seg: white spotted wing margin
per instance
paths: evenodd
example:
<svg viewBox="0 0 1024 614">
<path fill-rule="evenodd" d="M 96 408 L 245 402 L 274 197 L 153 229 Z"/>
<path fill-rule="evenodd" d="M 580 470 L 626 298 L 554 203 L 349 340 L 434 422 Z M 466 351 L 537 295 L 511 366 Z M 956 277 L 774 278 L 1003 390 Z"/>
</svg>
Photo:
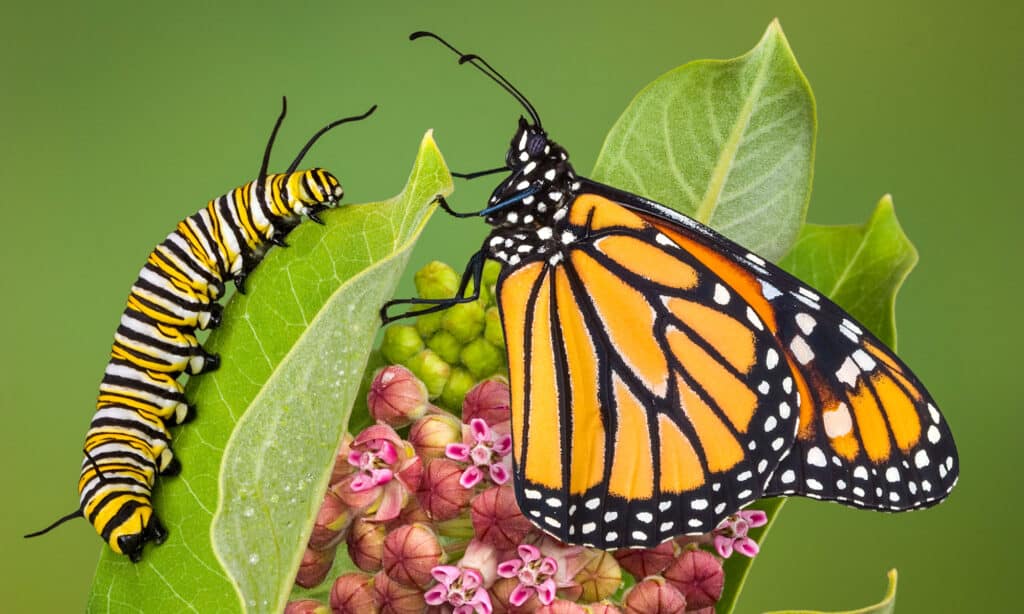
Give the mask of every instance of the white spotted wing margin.
<svg viewBox="0 0 1024 614">
<path fill-rule="evenodd" d="M 653 546 L 677 535 L 707 533 L 726 517 L 764 495 L 764 484 L 795 441 L 798 395 L 783 346 L 751 305 L 712 270 L 653 227 L 628 213 L 636 222 L 633 227 L 571 228 L 577 239 L 561 247 L 563 258 L 541 263 L 523 308 L 526 334 L 520 361 L 509 360 L 514 396 L 521 395 L 523 418 L 519 433 L 513 418 L 513 437 L 517 451 L 514 470 L 517 499 L 524 514 L 540 528 L 564 541 L 606 549 Z M 691 284 L 668 283 L 666 275 L 644 274 L 645 260 L 621 258 L 630 245 L 641 246 L 660 263 L 671 263 L 673 269 L 692 271 Z M 533 362 L 550 361 L 555 390 L 538 391 Z M 700 317 L 709 317 L 746 340 L 727 339 L 707 328 Z M 515 274 L 515 269 L 502 276 L 501 285 Z M 554 446 L 537 444 L 540 440 L 555 441 Z"/>
<path fill-rule="evenodd" d="M 698 222 L 649 200 L 586 180 L 584 187 L 618 202 L 649 219 L 659 220 L 737 263 L 757 279 L 778 323 L 778 336 L 798 377 L 798 387 L 808 398 L 802 399 L 799 431 L 794 445 L 767 482 L 764 496 L 797 495 L 837 502 L 854 507 L 884 511 L 903 511 L 933 506 L 946 498 L 958 480 L 959 462 L 956 447 L 948 425 L 928 391 L 897 355 L 838 305 L 789 274 Z"/>
</svg>

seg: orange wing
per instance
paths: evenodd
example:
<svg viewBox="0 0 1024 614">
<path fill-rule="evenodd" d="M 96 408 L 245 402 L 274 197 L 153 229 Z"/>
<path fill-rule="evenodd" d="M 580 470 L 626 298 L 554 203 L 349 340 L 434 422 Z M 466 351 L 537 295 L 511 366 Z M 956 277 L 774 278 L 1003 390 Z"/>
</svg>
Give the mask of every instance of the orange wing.
<svg viewBox="0 0 1024 614">
<path fill-rule="evenodd" d="M 570 206 L 559 250 L 508 269 L 499 282 L 499 299 L 508 347 L 512 395 L 515 486 L 520 507 L 538 526 L 564 540 L 604 548 L 651 546 L 681 534 L 705 533 L 747 504 L 763 496 L 798 494 L 872 509 L 901 510 L 927 506 L 942 500 L 955 484 L 959 467 L 951 433 L 925 388 L 896 356 L 840 308 L 778 268 L 692 220 L 644 199 L 590 181 Z"/>
<path fill-rule="evenodd" d="M 710 532 L 726 516 L 763 495 L 770 474 L 793 445 L 797 427 L 799 396 L 764 298 L 751 292 L 757 284 L 743 269 L 715 270 L 630 210 L 597 195 L 582 195 L 573 203 L 568 217 L 570 237 L 558 255 L 513 268 L 500 280 L 499 297 L 508 348 L 512 394 L 515 482 L 520 508 L 542 528 L 564 540 L 607 548 L 654 545 L 677 534 Z"/>
</svg>

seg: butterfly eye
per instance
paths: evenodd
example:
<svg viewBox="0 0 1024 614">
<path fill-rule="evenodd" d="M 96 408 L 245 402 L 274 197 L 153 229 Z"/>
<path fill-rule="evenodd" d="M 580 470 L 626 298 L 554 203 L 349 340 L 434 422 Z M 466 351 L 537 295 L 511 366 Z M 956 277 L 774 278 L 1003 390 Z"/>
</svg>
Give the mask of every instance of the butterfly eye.
<svg viewBox="0 0 1024 614">
<path fill-rule="evenodd" d="M 544 150 L 548 143 L 547 138 L 541 134 L 531 135 L 527 143 L 527 152 L 531 157 L 535 157 L 541 154 Z"/>
</svg>

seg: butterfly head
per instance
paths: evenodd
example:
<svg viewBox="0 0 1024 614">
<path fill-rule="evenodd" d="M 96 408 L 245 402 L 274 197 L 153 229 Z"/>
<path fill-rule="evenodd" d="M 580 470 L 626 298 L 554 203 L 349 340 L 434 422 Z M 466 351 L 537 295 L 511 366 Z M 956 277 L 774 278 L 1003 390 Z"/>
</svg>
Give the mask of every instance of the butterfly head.
<svg viewBox="0 0 1024 614">
<path fill-rule="evenodd" d="M 564 217 L 564 211 L 571 200 L 569 196 L 574 187 L 578 189 L 578 179 L 568 159 L 568 154 L 565 149 L 550 139 L 547 134 L 539 125 L 520 118 L 518 127 L 510 143 L 506 158 L 506 165 L 512 173 L 494 191 L 489 199 L 486 219 L 489 224 L 499 227 L 516 227 L 535 228 L 553 224 Z"/>
</svg>

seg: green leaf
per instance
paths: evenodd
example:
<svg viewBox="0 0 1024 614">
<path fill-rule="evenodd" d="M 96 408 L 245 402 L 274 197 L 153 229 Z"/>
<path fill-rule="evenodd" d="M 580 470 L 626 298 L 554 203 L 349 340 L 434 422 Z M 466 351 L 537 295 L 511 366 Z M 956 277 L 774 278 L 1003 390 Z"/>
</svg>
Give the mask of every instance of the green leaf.
<svg viewBox="0 0 1024 614">
<path fill-rule="evenodd" d="M 888 587 L 885 595 L 881 601 L 874 605 L 855 610 L 840 612 L 833 612 L 827 614 L 893 614 L 895 611 L 895 602 L 897 583 L 897 573 L 896 569 L 891 569 L 888 573 Z M 826 614 L 826 613 L 814 610 L 786 610 L 766 613 L 767 614 Z"/>
<path fill-rule="evenodd" d="M 895 215 L 891 196 L 886 195 L 879 201 L 867 224 L 859 226 L 831 226 L 805 225 L 793 250 L 779 263 L 785 269 L 829 297 L 871 330 L 883 342 L 894 348 L 896 339 L 894 313 L 896 293 L 917 261 L 917 252 L 901 228 Z M 715 611 L 726 614 L 733 610 L 754 560 L 735 555 L 724 562 L 726 587 Z M 750 536 L 761 544 L 786 500 L 777 497 L 757 503 L 755 507 L 765 510 L 769 518 L 768 525 L 750 531 Z"/>
<path fill-rule="evenodd" d="M 607 136 L 595 168 L 594 179 L 647 197 L 680 211 L 717 230 L 755 252 L 774 261 L 786 253 L 794 241 L 804 219 L 810 193 L 816 133 L 815 104 L 810 87 L 800 69 L 778 22 L 773 20 L 758 45 L 744 55 L 730 60 L 703 60 L 691 62 L 658 78 L 637 95 Z"/>
<path fill-rule="evenodd" d="M 895 349 L 896 337 L 894 304 L 897 291 L 918 260 L 918 254 L 896 219 L 891 195 L 885 195 L 881 199 L 867 224 L 859 226 L 835 226 L 805 225 L 794 248 L 780 263 L 782 267 L 825 294 L 845 309 L 886 344 Z"/>
<path fill-rule="evenodd" d="M 327 483 L 340 437 L 345 428 L 379 324 L 378 307 L 392 295 L 414 244 L 433 209 L 434 196 L 452 193 L 451 177 L 430 133 L 424 137 L 407 186 L 399 196 L 383 202 L 342 206 L 325 214 L 326 228 L 306 222 L 289 235 L 290 249 L 273 249 L 247 282 L 248 295 L 235 295 L 225 310 L 223 327 L 211 334 L 206 347 L 223 358 L 219 371 L 190 380 L 187 394 L 199 408 L 198 420 L 177 431 L 173 445 L 184 469 L 179 477 L 158 480 L 154 506 L 171 533 L 167 543 L 147 550 L 137 565 L 105 548 L 101 557 L 89 602 L 90 611 L 167 612 L 275 612 L 283 610 Z"/>
</svg>

